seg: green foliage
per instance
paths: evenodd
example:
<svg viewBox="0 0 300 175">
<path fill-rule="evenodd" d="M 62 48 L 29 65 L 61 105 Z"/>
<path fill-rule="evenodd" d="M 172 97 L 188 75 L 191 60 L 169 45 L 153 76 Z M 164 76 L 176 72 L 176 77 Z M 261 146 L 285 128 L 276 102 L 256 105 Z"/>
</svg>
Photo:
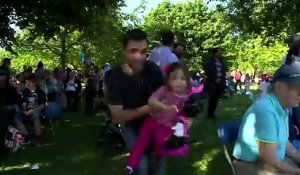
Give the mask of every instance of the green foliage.
<svg viewBox="0 0 300 175">
<path fill-rule="evenodd" d="M 254 76 L 258 74 L 259 73 L 272 73 L 278 68 L 282 61 L 283 56 L 286 51 L 286 47 L 280 42 L 276 42 L 272 44 L 267 45 L 263 42 L 264 40 L 260 37 L 249 37 L 246 39 L 237 39 L 235 47 L 236 59 L 234 65 L 235 63 L 235 68 L 238 68 L 245 72 L 249 73 Z"/>
<path fill-rule="evenodd" d="M 15 72 L 19 72 L 23 71 L 23 66 L 32 67 L 34 70 L 37 66 L 38 61 L 42 61 L 47 68 L 51 70 L 52 70 L 59 65 L 58 60 L 57 58 L 53 57 L 51 57 L 51 54 L 44 51 L 37 51 L 25 53 L 21 53 L 18 55 L 13 55 L 9 52 L 4 50 L 0 50 L 0 60 L 1 62 L 4 57 L 8 57 L 12 58 L 12 64 L 11 66 L 14 71 Z"/>
<path fill-rule="evenodd" d="M 289 33 L 297 33 L 300 29 L 300 13 L 299 15 L 300 1 L 298 0 L 241 0 L 213 0 L 211 1 L 226 2 L 219 6 L 219 10 L 225 11 L 227 14 L 228 20 L 232 22 L 241 32 L 248 33 L 255 33 L 260 35 L 262 34 L 266 36 L 276 37 L 280 37 L 283 31 Z"/>
<path fill-rule="evenodd" d="M 102 16 L 119 14 L 115 12 L 124 4 L 122 0 L 82 0 L 45 0 L 39 1 L 33 0 L 21 1 L 23 0 L 15 1 L 5 0 L 0 2 L 0 25 L 2 26 L 0 30 L 0 47 L 6 47 L 11 45 L 14 38 L 15 29 L 13 29 L 13 25 L 18 27 L 22 30 L 26 28 L 30 30 L 32 37 L 44 36 L 47 40 L 62 30 L 61 27 L 67 28 L 76 28 L 71 30 L 84 31 L 91 26 L 95 24 L 95 18 Z"/>
<path fill-rule="evenodd" d="M 151 49 L 159 45 L 161 31 L 167 29 L 174 31 L 181 40 L 180 42 L 184 44 L 186 52 L 185 57 L 191 70 L 194 71 L 198 71 L 202 69 L 202 63 L 207 59 L 211 57 L 211 48 L 216 47 L 220 47 L 224 50 L 228 66 L 232 69 L 239 68 L 243 71 L 255 74 L 262 72 L 268 73 L 272 73 L 280 64 L 281 59 L 286 49 L 285 47 L 279 39 L 267 38 L 258 35 L 244 34 L 237 30 L 236 26 L 229 21 L 228 20 L 227 15 L 224 11 L 208 9 L 205 3 L 201 0 L 194 0 L 193 2 L 189 1 L 176 4 L 173 4 L 169 1 L 164 1 L 146 15 L 144 23 L 141 25 L 144 29 L 149 34 L 151 43 Z"/>
</svg>

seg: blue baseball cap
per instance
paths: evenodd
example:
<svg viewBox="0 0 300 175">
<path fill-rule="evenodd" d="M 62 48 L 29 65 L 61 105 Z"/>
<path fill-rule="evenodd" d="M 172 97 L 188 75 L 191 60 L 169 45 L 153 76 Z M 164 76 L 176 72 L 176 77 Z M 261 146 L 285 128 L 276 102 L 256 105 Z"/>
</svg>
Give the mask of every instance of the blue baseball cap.
<svg viewBox="0 0 300 175">
<path fill-rule="evenodd" d="M 276 70 L 273 76 L 272 83 L 279 82 L 284 82 L 291 85 L 296 86 L 300 86 L 300 62 L 296 60 L 294 60 L 289 64 L 285 64 L 281 65 L 281 67 Z"/>
</svg>

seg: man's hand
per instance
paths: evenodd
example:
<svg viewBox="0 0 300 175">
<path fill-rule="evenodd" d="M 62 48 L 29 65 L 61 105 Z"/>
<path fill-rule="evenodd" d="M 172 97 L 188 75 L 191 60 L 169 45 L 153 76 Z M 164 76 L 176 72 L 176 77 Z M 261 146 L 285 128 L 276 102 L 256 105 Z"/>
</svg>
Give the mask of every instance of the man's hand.
<svg viewBox="0 0 300 175">
<path fill-rule="evenodd" d="M 132 76 L 134 73 L 133 69 L 127 64 L 123 64 L 122 67 L 123 70 L 127 75 Z"/>
<path fill-rule="evenodd" d="M 111 112 L 112 116 L 112 122 L 120 124 L 125 123 L 129 121 L 137 119 L 146 115 L 151 111 L 151 109 L 149 105 L 145 105 L 141 107 L 134 109 L 123 109 L 123 106 L 121 105 L 109 105 L 109 108 Z"/>
<path fill-rule="evenodd" d="M 34 109 L 30 109 L 29 111 L 25 112 L 25 115 L 28 116 L 32 115 L 34 113 Z"/>
<path fill-rule="evenodd" d="M 150 113 L 151 109 L 149 105 L 145 105 L 139 108 L 139 109 L 141 113 L 146 114 Z"/>
</svg>

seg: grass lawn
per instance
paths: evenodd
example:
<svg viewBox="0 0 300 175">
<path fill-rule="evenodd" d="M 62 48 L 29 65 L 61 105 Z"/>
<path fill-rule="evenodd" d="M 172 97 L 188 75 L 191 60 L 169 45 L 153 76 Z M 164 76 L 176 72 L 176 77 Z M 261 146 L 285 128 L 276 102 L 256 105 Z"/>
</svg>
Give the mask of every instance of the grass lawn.
<svg viewBox="0 0 300 175">
<path fill-rule="evenodd" d="M 126 153 L 119 153 L 115 151 L 108 145 L 96 150 L 96 140 L 101 130 L 102 124 L 102 119 L 101 115 L 93 118 L 87 118 L 79 112 L 75 113 L 66 113 L 63 117 L 63 122 L 55 122 L 56 136 L 56 145 L 39 147 L 31 146 L 20 152 L 7 158 L 0 171 L 0 175 L 98 175 L 122 175 Z M 184 158 L 168 158 L 167 165 L 167 175 L 228 175 L 232 174 L 217 138 L 216 129 L 219 122 L 237 118 L 240 118 L 251 103 L 247 96 L 236 95 L 233 99 L 222 100 L 219 105 L 217 112 L 219 119 L 215 122 L 207 120 L 203 116 L 196 119 L 192 127 L 191 134 L 191 151 L 189 155 Z M 30 170 L 30 166 L 37 163 L 41 166 L 39 170 Z"/>
</svg>

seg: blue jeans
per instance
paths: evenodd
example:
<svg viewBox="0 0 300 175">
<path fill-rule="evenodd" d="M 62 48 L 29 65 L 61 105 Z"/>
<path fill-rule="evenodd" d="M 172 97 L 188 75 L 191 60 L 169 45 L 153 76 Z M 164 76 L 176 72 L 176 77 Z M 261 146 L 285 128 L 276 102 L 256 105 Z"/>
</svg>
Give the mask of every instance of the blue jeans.
<svg viewBox="0 0 300 175">
<path fill-rule="evenodd" d="M 155 160 L 155 158 L 152 153 L 151 149 L 147 149 L 147 150 L 143 155 L 141 158 L 140 162 L 136 170 L 136 175 L 163 175 L 165 174 L 164 170 L 165 162 L 163 158 L 160 162 L 159 160 L 159 162 Z M 122 135 L 124 139 L 129 150 L 133 150 L 132 149 L 136 140 L 138 136 L 138 130 L 132 127 L 126 126 L 122 126 L 121 131 L 122 129 Z"/>
</svg>

